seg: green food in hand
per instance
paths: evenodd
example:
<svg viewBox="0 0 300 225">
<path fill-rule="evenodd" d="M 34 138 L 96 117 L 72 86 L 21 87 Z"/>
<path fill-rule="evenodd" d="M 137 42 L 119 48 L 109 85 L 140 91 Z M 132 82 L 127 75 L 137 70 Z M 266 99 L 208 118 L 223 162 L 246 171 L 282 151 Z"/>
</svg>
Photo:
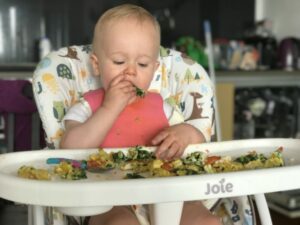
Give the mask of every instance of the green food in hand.
<svg viewBox="0 0 300 225">
<path fill-rule="evenodd" d="M 136 96 L 144 98 L 143 97 L 145 96 L 146 92 L 142 89 L 139 88 L 135 86 L 136 90 Z"/>
</svg>

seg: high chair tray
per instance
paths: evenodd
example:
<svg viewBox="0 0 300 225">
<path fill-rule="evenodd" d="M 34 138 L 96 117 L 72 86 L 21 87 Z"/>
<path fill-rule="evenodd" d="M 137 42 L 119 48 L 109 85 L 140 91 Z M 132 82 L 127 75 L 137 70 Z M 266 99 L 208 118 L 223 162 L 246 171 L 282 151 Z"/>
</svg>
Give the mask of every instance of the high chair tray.
<svg viewBox="0 0 300 225">
<path fill-rule="evenodd" d="M 262 169 L 243 171 L 189 176 L 137 179 L 119 179 L 117 175 L 114 179 L 110 179 L 105 175 L 95 175 L 83 180 L 74 181 L 64 180 L 45 181 L 24 179 L 17 176 L 17 171 L 21 165 L 28 165 L 46 168 L 46 160 L 51 157 L 63 157 L 75 159 L 86 159 L 90 154 L 95 153 L 98 149 L 82 150 L 46 150 L 9 153 L 0 155 L 0 197 L 13 201 L 27 204 L 62 207 L 88 207 L 122 205 L 175 202 L 246 195 L 296 189 L 300 188 L 300 179 L 297 178 L 300 172 L 300 156 L 299 152 L 300 140 L 294 139 L 253 139 L 249 140 L 227 141 L 216 143 L 212 143 L 193 145 L 189 146 L 185 153 L 186 154 L 196 151 L 207 151 L 211 154 L 234 156 L 239 156 L 253 150 L 259 153 L 267 154 L 274 151 L 279 147 L 283 147 L 283 156 L 285 160 L 285 166 L 278 168 Z M 155 149 L 148 147 L 151 152 Z"/>
</svg>

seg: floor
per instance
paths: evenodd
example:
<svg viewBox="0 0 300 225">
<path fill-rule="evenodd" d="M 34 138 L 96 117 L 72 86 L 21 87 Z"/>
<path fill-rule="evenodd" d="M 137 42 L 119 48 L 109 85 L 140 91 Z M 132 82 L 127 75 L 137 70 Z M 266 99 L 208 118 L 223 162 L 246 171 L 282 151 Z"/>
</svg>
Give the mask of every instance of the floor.
<svg viewBox="0 0 300 225">
<path fill-rule="evenodd" d="M 273 221 L 273 225 L 300 225 L 300 218 L 291 219 L 281 214 L 277 213 L 273 211 L 271 211 L 272 221 Z"/>
<path fill-rule="evenodd" d="M 7 201 L 0 200 L 1 201 L 0 206 L 0 225 L 27 225 L 27 220 L 28 222 L 27 215 L 27 207 L 23 205 L 16 205 L 11 203 L 5 202 Z"/>
<path fill-rule="evenodd" d="M 15 205 L 4 201 L 0 199 L 0 225 L 27 225 L 27 207 L 23 205 Z M 278 213 L 271 211 L 272 221 L 273 221 L 273 225 L 300 225 L 300 218 L 294 219 L 290 219 L 287 217 Z"/>
</svg>

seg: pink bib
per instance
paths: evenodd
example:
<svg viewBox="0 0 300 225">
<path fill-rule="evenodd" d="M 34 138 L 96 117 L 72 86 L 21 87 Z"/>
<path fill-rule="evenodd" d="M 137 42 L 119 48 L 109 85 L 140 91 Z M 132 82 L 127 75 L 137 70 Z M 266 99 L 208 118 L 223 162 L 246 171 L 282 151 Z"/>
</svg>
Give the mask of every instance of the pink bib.
<svg viewBox="0 0 300 225">
<path fill-rule="evenodd" d="M 137 145 L 142 145 L 147 146 L 151 145 L 151 141 L 160 131 L 169 126 L 169 124 L 163 109 L 163 100 L 160 94 L 154 93 L 147 93 L 145 97 L 137 99 L 135 102 L 127 106 L 121 113 L 111 129 L 105 138 L 103 142 L 100 147 L 110 148 L 117 147 L 133 147 Z M 84 94 L 84 98 L 89 104 L 91 108 L 93 113 L 101 106 L 105 94 L 103 89 L 98 89 Z"/>
</svg>

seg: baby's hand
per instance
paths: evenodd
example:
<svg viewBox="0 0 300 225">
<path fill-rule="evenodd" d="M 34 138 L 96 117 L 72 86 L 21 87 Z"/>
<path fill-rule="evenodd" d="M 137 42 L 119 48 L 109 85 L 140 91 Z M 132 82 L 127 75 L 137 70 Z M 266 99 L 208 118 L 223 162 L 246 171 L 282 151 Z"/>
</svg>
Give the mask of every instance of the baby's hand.
<svg viewBox="0 0 300 225">
<path fill-rule="evenodd" d="M 132 83 L 126 80 L 124 75 L 120 75 L 116 77 L 110 82 L 110 83 L 105 93 L 104 101 L 103 102 L 102 107 L 106 107 L 109 109 L 115 109 L 121 112 L 129 103 L 133 102 L 136 96 L 135 93 L 135 88 L 132 84 Z"/>
<path fill-rule="evenodd" d="M 188 124 L 182 123 L 183 124 L 178 124 L 167 128 L 162 131 L 157 135 L 156 135 L 152 141 L 152 144 L 158 146 L 155 154 L 157 158 L 168 160 L 176 159 L 181 157 L 184 152 L 185 148 L 190 144 L 201 143 L 205 140 L 201 132 L 192 126 Z"/>
</svg>

